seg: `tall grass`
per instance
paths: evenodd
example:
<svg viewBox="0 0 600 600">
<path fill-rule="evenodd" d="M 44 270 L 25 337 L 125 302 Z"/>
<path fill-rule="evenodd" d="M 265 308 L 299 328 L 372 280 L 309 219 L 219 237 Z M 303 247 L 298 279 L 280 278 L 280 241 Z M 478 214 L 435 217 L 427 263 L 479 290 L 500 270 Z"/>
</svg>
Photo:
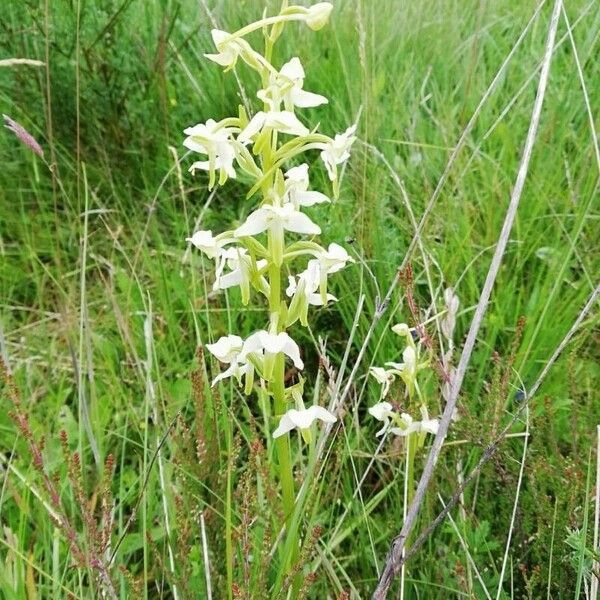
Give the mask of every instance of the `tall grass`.
<svg viewBox="0 0 600 600">
<path fill-rule="evenodd" d="M 114 497 L 112 538 L 102 559 L 111 562 L 119 598 L 184 598 L 277 597 L 279 547 L 272 489 L 265 483 L 273 444 L 262 429 L 261 411 L 233 388 L 217 393 L 207 385 L 217 366 L 196 349 L 231 329 L 247 335 L 264 321 L 266 308 L 245 309 L 237 292 L 213 295 L 208 264 L 186 251 L 184 239 L 199 224 L 208 229 L 226 222 L 241 223 L 250 209 L 235 181 L 209 196 L 202 181 L 191 178 L 181 143 L 183 127 L 232 113 L 254 89 L 241 70 L 236 81 L 200 59 L 209 48 L 212 21 L 229 30 L 260 16 L 266 3 L 256 1 L 222 2 L 20 2 L 9 0 L 0 23 L 0 58 L 36 58 L 48 66 L 0 65 L 0 109 L 35 135 L 52 170 L 7 131 L 0 137 L 0 350 L 13 375 L 34 436 L 45 438 L 44 468 L 57 477 L 60 502 L 83 548 L 94 548 L 89 515 L 107 525 L 101 498 Z M 339 131 L 360 115 L 360 141 L 344 174 L 341 198 L 328 212 L 323 241 L 348 240 L 360 260 L 333 283 L 339 303 L 317 313 L 302 343 L 305 364 L 319 384 L 310 392 L 327 398 L 339 372 L 348 377 L 375 315 L 432 197 L 435 201 L 411 258 L 418 318 L 424 321 L 441 310 L 443 288 L 453 286 L 461 301 L 455 344 L 460 351 L 498 239 L 528 128 L 552 7 L 543 5 L 480 111 L 437 192 L 438 183 L 471 116 L 534 12 L 536 2 L 412 2 L 347 0 L 337 3 L 328 33 L 308 37 L 296 27 L 279 50 L 280 63 L 297 53 L 307 67 L 306 87 L 334 99 L 326 109 L 314 111 L 324 130 Z M 597 108 L 600 104 L 597 2 L 570 1 L 561 16 L 543 110 L 519 210 L 466 376 L 458 408 L 416 527 L 426 527 L 507 421 L 579 314 L 598 279 L 598 203 Z M 548 376 L 528 412 L 462 497 L 460 504 L 408 564 L 405 598 L 496 597 L 573 598 L 591 582 L 596 425 L 600 419 L 597 304 Z M 399 442 L 379 444 L 366 409 L 378 399 L 379 389 L 366 377 L 369 366 L 397 359 L 401 350 L 388 325 L 413 318 L 401 283 L 374 331 L 346 395 L 344 425 L 329 437 L 300 518 L 305 541 L 299 567 L 307 598 L 370 598 L 392 539 L 402 528 L 404 452 Z M 0 415 L 0 448 L 2 452 L 0 598 L 90 598 L 99 593 L 93 567 L 79 570 L 21 434 L 7 413 L 14 408 L 4 385 Z M 423 390 L 443 411 L 439 382 L 433 374 Z M 79 452 L 81 465 L 76 478 L 60 446 L 64 429 L 69 457 Z M 115 457 L 109 495 L 102 491 L 107 456 Z M 295 456 L 299 477 L 313 457 Z M 83 502 L 72 480 L 80 481 L 87 500 Z M 435 320 L 427 331 L 440 344 Z"/>
</svg>

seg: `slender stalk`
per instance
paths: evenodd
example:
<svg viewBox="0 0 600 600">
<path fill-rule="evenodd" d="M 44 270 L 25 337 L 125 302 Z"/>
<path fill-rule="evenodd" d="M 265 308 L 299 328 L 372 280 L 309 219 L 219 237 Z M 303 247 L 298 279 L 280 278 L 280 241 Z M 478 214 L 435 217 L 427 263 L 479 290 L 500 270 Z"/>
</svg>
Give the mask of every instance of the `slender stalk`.
<svg viewBox="0 0 600 600">
<path fill-rule="evenodd" d="M 283 557 L 286 562 L 283 567 L 287 572 L 297 555 L 296 532 L 289 529 L 294 511 L 295 501 L 295 490 L 291 457 L 289 436 L 285 435 L 276 439 L 275 443 L 277 458 L 277 465 L 282 498 L 283 518 L 282 527 L 287 530 L 287 535 L 293 537 L 289 557 Z M 274 334 L 283 331 L 285 327 L 281 314 L 281 266 L 271 262 L 268 271 L 268 275 L 270 290 L 269 296 L 270 330 Z M 272 376 L 269 386 L 273 399 L 273 412 L 275 417 L 279 417 L 285 413 L 287 408 L 285 397 L 285 357 L 283 353 L 278 353 L 274 359 Z M 276 132 L 272 132 L 270 145 L 266 145 L 261 154 L 263 168 L 266 173 L 272 165 L 273 159 L 277 146 L 277 139 Z M 275 246 L 284 247 L 284 239 L 275 239 L 284 235 L 283 231 L 279 232 L 268 231 L 268 253 L 273 259 Z M 263 184 L 262 188 L 263 198 L 268 199 L 274 183 L 274 171 Z"/>
<path fill-rule="evenodd" d="M 283 506 L 285 523 L 288 524 L 293 513 L 295 502 L 295 496 L 293 476 L 289 442 L 289 436 L 282 436 L 276 439 L 276 445 L 280 480 L 283 502 Z M 274 404 L 274 411 L 277 416 L 281 415 L 286 412 L 286 404 L 284 394 L 284 357 L 281 353 L 276 356 L 272 388 Z M 289 536 L 293 533 L 289 531 Z"/>
<path fill-rule="evenodd" d="M 293 13 L 295 14 L 279 15 L 265 18 L 261 20 L 254 22 L 231 34 L 224 42 L 228 43 L 234 40 L 245 36 L 252 32 L 270 25 L 283 22 L 290 21 L 305 20 L 305 14 L 299 13 Z"/>
</svg>

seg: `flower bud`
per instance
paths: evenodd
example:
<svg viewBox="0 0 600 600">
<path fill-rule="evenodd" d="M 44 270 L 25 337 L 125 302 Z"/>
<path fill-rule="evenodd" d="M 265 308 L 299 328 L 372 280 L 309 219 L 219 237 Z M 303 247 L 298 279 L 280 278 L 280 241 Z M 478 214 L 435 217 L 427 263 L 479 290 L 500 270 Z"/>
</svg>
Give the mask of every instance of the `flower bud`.
<svg viewBox="0 0 600 600">
<path fill-rule="evenodd" d="M 333 8 L 332 4 L 328 2 L 320 2 L 308 8 L 306 18 L 307 25 L 314 31 L 316 31 L 322 28 L 328 23 L 329 17 Z"/>
</svg>

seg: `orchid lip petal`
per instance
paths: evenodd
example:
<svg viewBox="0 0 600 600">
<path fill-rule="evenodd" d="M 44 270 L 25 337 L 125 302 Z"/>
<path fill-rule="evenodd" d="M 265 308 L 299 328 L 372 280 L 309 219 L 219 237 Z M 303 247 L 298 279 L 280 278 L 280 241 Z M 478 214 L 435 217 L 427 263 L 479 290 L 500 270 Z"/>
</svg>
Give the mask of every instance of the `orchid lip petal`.
<svg viewBox="0 0 600 600">
<path fill-rule="evenodd" d="M 278 427 L 272 434 L 275 439 L 296 428 L 301 430 L 309 428 L 315 420 L 319 420 L 325 423 L 331 424 L 336 422 L 337 418 L 325 408 L 314 404 L 310 408 L 301 410 L 291 409 L 286 412 L 281 418 Z"/>
</svg>

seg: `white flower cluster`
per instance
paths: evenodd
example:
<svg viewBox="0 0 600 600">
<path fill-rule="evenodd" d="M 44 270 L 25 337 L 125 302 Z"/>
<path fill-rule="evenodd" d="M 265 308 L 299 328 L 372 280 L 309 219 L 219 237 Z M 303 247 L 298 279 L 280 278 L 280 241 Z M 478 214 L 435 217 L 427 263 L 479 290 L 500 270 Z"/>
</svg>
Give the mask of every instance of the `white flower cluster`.
<svg viewBox="0 0 600 600">
<path fill-rule="evenodd" d="M 330 3 L 322 2 L 309 7 L 284 5 L 279 15 L 264 18 L 233 33 L 217 30 L 211 31 L 216 53 L 204 55 L 229 71 L 241 60 L 260 75 L 262 88 L 255 94 L 264 106 L 250 118 L 240 106 L 239 115 L 218 121 L 210 120 L 185 129 L 184 147 L 204 157 L 192 164 L 189 171 L 203 170 L 209 173 L 209 189 L 243 173 L 253 183 L 248 197 L 260 193 L 260 204 L 239 227 L 216 235 L 207 230 L 197 231 L 187 240 L 215 263 L 214 291 L 239 286 L 243 303 L 248 304 L 253 290 L 269 301 L 270 317 L 268 328 L 254 333 L 245 340 L 236 335 L 227 335 L 206 347 L 218 360 L 228 366 L 212 384 L 233 376 L 250 394 L 256 374 L 269 388 L 275 389 L 277 377 L 282 387 L 283 372 L 276 367 L 278 355 L 287 357 L 299 371 L 304 367 L 298 346 L 285 330 L 297 321 L 306 327 L 309 306 L 324 306 L 337 299 L 328 292 L 328 276 L 340 270 L 353 260 L 342 246 L 332 242 L 326 249 L 313 240 L 288 240 L 289 235 L 314 236 L 321 234 L 321 228 L 302 210 L 332 201 L 327 195 L 310 189 L 309 164 L 303 163 L 285 168 L 304 152 L 319 150 L 336 197 L 339 189 L 337 167 L 348 159 L 355 136 L 355 125 L 332 138 L 307 127 L 295 113 L 296 109 L 316 107 L 328 103 L 327 97 L 304 90 L 305 73 L 299 58 L 294 56 L 278 70 L 270 62 L 271 49 L 286 22 L 300 20 L 316 31 L 327 23 L 332 7 Z M 296 407 L 279 414 L 280 422 L 274 433 L 275 438 L 297 427 L 305 434 L 315 419 L 330 423 L 336 419 L 325 409 L 316 405 L 306 409 L 297 388 L 284 394 L 286 402 L 293 401 Z M 257 29 L 265 32 L 265 56 L 256 51 L 245 38 Z M 303 260 L 305 267 L 300 272 L 290 273 L 292 264 Z M 288 286 L 282 289 L 282 270 Z"/>
<path fill-rule="evenodd" d="M 379 436 L 387 431 L 398 436 L 406 436 L 416 433 L 423 437 L 427 432 L 436 435 L 440 422 L 436 419 L 430 419 L 427 408 L 423 403 L 420 407 L 422 421 L 415 421 L 409 414 L 396 412 L 391 403 L 385 400 L 395 379 L 399 377 L 405 385 L 410 400 L 415 395 L 420 398 L 420 392 L 417 379 L 418 372 L 427 367 L 427 363 L 420 359 L 419 350 L 415 342 L 416 332 L 403 322 L 392 327 L 392 331 L 406 340 L 406 346 L 402 354 L 403 363 L 386 362 L 387 369 L 380 367 L 371 367 L 370 373 L 381 386 L 381 401 L 368 409 L 371 416 L 384 423 L 383 428 L 375 434 Z"/>
</svg>

